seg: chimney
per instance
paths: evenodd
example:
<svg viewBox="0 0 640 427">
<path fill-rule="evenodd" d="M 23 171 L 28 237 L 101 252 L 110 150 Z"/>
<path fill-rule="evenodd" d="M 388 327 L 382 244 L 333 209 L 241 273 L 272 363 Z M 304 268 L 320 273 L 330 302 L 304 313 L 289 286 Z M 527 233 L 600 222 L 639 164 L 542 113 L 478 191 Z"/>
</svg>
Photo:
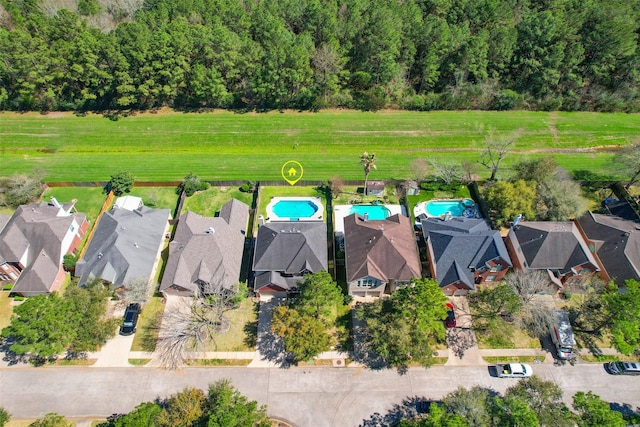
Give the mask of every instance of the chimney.
<svg viewBox="0 0 640 427">
<path fill-rule="evenodd" d="M 205 232 L 205 234 L 208 234 L 213 235 L 215 233 L 215 229 L 213 227 L 209 227 Z"/>
<path fill-rule="evenodd" d="M 365 212 L 364 215 L 364 221 L 368 221 L 368 212 Z"/>
<path fill-rule="evenodd" d="M 444 220 L 445 222 L 450 220 L 452 219 L 452 215 L 451 212 L 447 211 L 444 216 Z"/>
<path fill-rule="evenodd" d="M 60 208 L 62 207 L 55 197 L 53 196 L 50 197 L 51 203 L 52 205 L 58 208 Z"/>
</svg>

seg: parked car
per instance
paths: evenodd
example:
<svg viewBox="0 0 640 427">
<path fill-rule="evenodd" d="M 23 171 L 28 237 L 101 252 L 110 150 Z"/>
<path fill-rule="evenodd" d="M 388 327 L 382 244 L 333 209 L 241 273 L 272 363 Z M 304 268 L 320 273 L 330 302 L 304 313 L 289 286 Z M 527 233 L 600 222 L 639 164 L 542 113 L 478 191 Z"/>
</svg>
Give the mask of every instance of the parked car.
<svg viewBox="0 0 640 427">
<path fill-rule="evenodd" d="M 524 378 L 532 376 L 532 369 L 530 365 L 522 363 L 512 363 L 508 364 L 497 364 L 496 367 L 497 376 L 501 378 Z"/>
<path fill-rule="evenodd" d="M 120 329 L 120 335 L 130 335 L 135 333 L 138 319 L 141 309 L 139 303 L 133 303 L 128 305 L 125 311 L 123 319 L 123 323 Z"/>
<path fill-rule="evenodd" d="M 445 325 L 450 328 L 456 327 L 456 320 L 455 316 L 454 307 L 452 303 L 448 302 L 446 303 L 447 311 L 447 317 L 445 320 Z"/>
<path fill-rule="evenodd" d="M 628 362 L 610 362 L 605 365 L 608 372 L 613 375 L 640 375 L 640 363 Z"/>
</svg>

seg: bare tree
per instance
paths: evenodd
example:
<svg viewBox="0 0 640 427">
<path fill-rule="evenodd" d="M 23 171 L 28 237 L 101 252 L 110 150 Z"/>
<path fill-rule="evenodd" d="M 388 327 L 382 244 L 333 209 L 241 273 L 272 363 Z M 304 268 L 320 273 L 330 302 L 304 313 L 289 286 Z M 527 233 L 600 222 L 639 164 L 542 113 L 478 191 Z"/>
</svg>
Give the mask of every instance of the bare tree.
<svg viewBox="0 0 640 427">
<path fill-rule="evenodd" d="M 425 179 L 430 170 L 429 163 L 425 158 L 416 158 L 411 162 L 410 166 L 413 173 L 413 178 L 419 182 Z"/>
<path fill-rule="evenodd" d="M 628 190 L 629 188 L 640 180 L 640 138 L 635 141 L 634 145 L 627 147 L 613 158 L 616 170 L 621 170 L 630 177 L 624 188 Z"/>
<path fill-rule="evenodd" d="M 332 196 L 334 199 L 338 197 L 342 192 L 344 187 L 344 182 L 341 177 L 336 175 L 330 179 L 330 188 Z"/>
<path fill-rule="evenodd" d="M 218 287 L 210 295 L 199 291 L 192 297 L 177 298 L 165 312 L 158 339 L 157 349 L 160 363 L 164 368 L 175 369 L 184 364 L 189 352 L 202 350 L 209 341 L 215 341 L 216 335 L 228 331 L 231 322 L 224 316 L 226 312 L 237 307 L 246 296 L 246 284 L 237 284 L 230 289 Z"/>
<path fill-rule="evenodd" d="M 447 184 L 451 184 L 453 182 L 462 180 L 463 175 L 463 171 L 460 164 L 452 161 L 439 161 L 432 159 L 429 162 L 432 168 L 437 179 L 441 180 Z"/>
<path fill-rule="evenodd" d="M 507 275 L 504 280 L 507 285 L 511 286 L 514 291 L 521 301 L 521 309 L 515 314 L 516 322 L 532 336 L 542 337 L 549 333 L 549 324 L 552 314 L 552 309 L 540 296 L 548 293 L 550 284 L 549 278 L 541 271 L 535 270 L 531 272 L 516 271 Z"/>
<path fill-rule="evenodd" d="M 494 135 L 493 131 L 490 130 L 485 139 L 485 147 L 478 162 L 482 166 L 491 171 L 490 182 L 495 180 L 501 164 L 502 160 L 506 157 L 513 147 L 517 139 L 520 137 L 521 131 L 518 131 L 506 136 L 499 138 Z"/>
<path fill-rule="evenodd" d="M 8 206 L 15 208 L 23 204 L 30 203 L 35 201 L 40 198 L 45 188 L 42 182 L 42 177 L 39 173 L 27 174 L 21 174 L 17 173 L 7 178 L 0 181 L 0 205 Z"/>
<path fill-rule="evenodd" d="M 531 303 L 536 296 L 539 295 L 548 293 L 550 282 L 548 277 L 541 270 L 536 270 L 529 272 L 525 272 L 518 270 L 507 275 L 504 280 L 507 285 L 511 286 L 520 299 L 523 306 Z"/>
<path fill-rule="evenodd" d="M 120 300 L 125 304 L 136 303 L 143 305 L 149 301 L 151 292 L 151 288 L 149 281 L 142 278 L 134 278 L 125 285 L 119 293 Z"/>
</svg>

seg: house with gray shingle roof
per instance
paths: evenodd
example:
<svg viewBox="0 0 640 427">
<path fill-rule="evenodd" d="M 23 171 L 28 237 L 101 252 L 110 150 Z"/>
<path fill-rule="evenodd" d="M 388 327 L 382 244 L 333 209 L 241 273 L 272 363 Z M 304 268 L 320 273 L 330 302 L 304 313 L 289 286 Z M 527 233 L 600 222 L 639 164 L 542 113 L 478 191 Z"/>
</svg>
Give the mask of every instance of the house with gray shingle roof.
<svg viewBox="0 0 640 427">
<path fill-rule="evenodd" d="M 589 249 L 588 245 L 574 222 L 559 222 L 549 221 L 527 222 L 522 221 L 510 229 L 505 242 L 514 267 L 522 271 L 541 270 L 546 272 L 551 282 L 559 288 L 563 288 L 569 285 L 579 285 L 600 269 L 594 256 Z"/>
<path fill-rule="evenodd" d="M 586 240 L 590 250 L 595 253 L 600 265 L 602 278 L 608 283 L 611 279 L 620 287 L 625 287 L 625 280 L 632 279 L 640 282 L 640 223 L 616 215 L 602 214 L 588 212 L 575 221 Z"/>
<path fill-rule="evenodd" d="M 399 214 L 394 215 L 383 220 L 369 220 L 357 214 L 353 214 L 344 218 L 345 261 L 349 295 L 367 297 L 379 297 L 394 291 L 398 285 L 408 284 L 412 278 L 421 278 L 421 268 L 414 231 L 409 218 Z"/>
<path fill-rule="evenodd" d="M 20 206 L 6 224 L 0 233 L 0 279 L 15 281 L 12 292 L 25 296 L 39 295 L 59 290 L 66 276 L 62 263 L 64 255 L 76 252 L 88 227 L 85 214 L 75 213 L 74 203 L 59 204 L 53 197 L 51 204 L 45 202 Z"/>
<path fill-rule="evenodd" d="M 116 208 L 102 215 L 86 250 L 82 258 L 76 263 L 76 276 L 80 277 L 79 286 L 84 286 L 91 278 L 99 278 L 112 284 L 115 289 L 128 284 L 132 279 L 150 281 L 161 252 L 165 234 L 168 228 L 170 209 L 154 209 L 143 206 L 132 211 Z"/>
<path fill-rule="evenodd" d="M 444 219 L 433 217 L 421 220 L 423 233 L 428 253 L 430 272 L 447 295 L 465 295 L 475 290 L 478 285 L 495 283 L 503 279 L 512 264 L 508 252 L 498 230 L 491 230 L 485 219 L 476 219 L 461 217 L 452 218 L 448 217 Z"/>
<path fill-rule="evenodd" d="M 169 246 L 169 256 L 160 288 L 161 293 L 190 296 L 199 292 L 210 293 L 219 288 L 229 289 L 239 282 L 249 213 L 249 206 L 233 198 L 223 206 L 218 217 L 204 217 L 190 211 L 180 217 L 174 237 Z"/>
<path fill-rule="evenodd" d="M 302 278 L 304 274 L 327 270 L 328 262 L 327 231 L 326 222 L 310 222 L 300 221 L 298 222 L 272 222 L 262 225 L 258 230 L 253 264 L 254 276 L 254 291 L 259 297 L 272 296 L 285 296 L 297 290 L 297 284 Z"/>
</svg>

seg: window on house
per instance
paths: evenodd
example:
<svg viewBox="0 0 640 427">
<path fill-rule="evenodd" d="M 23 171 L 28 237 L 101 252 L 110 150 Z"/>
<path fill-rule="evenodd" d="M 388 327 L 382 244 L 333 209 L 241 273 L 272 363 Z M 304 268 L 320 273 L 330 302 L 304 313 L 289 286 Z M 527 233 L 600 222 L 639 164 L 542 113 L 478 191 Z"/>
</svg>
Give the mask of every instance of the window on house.
<svg viewBox="0 0 640 427">
<path fill-rule="evenodd" d="M 499 264 L 495 264 L 497 265 L 492 266 L 490 270 L 492 272 L 497 272 L 501 271 L 502 267 L 503 266 Z"/>
<path fill-rule="evenodd" d="M 10 272 L 9 275 L 12 279 L 16 280 L 17 279 L 17 275 L 13 272 Z"/>
<path fill-rule="evenodd" d="M 75 228 L 74 225 L 71 225 L 69 229 L 70 232 L 74 232 Z"/>
<path fill-rule="evenodd" d="M 497 276 L 498 275 L 491 274 L 487 276 L 486 281 L 490 282 L 495 280 Z"/>
</svg>

